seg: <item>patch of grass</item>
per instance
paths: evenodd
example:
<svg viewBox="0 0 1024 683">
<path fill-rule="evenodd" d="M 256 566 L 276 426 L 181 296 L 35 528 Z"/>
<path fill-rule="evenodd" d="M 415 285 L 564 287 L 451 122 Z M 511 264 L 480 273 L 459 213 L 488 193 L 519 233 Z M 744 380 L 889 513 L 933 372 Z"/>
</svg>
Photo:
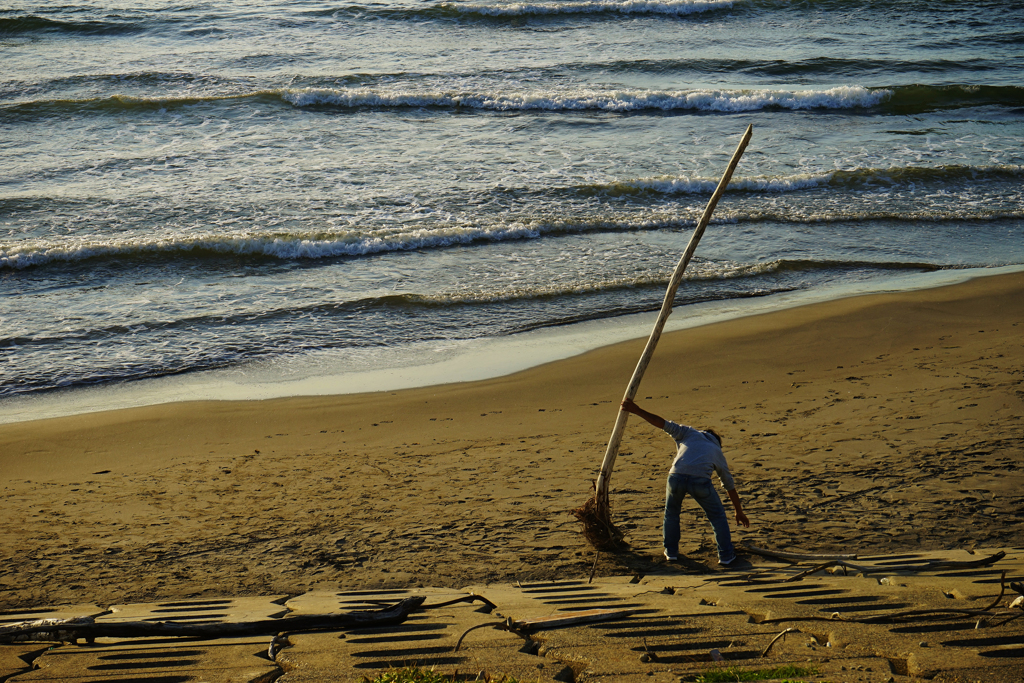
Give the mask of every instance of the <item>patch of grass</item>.
<svg viewBox="0 0 1024 683">
<path fill-rule="evenodd" d="M 365 677 L 363 679 L 363 683 L 450 683 L 450 679 L 433 671 L 410 667 L 379 674 L 376 678 L 372 679 Z"/>
<path fill-rule="evenodd" d="M 431 670 L 425 670 L 415 667 L 402 668 L 379 674 L 375 679 L 363 678 L 361 683 L 454 683 L 462 679 L 455 677 L 449 677 Z M 520 683 L 517 679 L 510 677 L 495 678 L 487 675 L 483 680 L 486 683 Z"/>
<path fill-rule="evenodd" d="M 724 683 L 786 679 L 778 683 L 797 683 L 788 679 L 795 677 L 817 676 L 817 670 L 809 668 L 802 668 L 789 665 L 771 669 L 743 670 L 735 666 L 707 671 L 696 679 L 696 683 Z"/>
</svg>

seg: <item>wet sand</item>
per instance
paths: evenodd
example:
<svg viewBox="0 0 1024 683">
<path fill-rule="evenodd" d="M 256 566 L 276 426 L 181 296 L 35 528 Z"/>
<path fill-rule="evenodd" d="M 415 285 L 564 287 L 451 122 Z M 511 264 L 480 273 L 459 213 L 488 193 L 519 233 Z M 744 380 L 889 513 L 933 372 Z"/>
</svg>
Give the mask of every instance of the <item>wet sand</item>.
<svg viewBox="0 0 1024 683">
<path fill-rule="evenodd" d="M 1 425 L 0 463 L 5 513 L 0 521 L 0 608 L 83 602 L 104 604 L 202 596 L 298 593 L 314 587 L 449 586 L 587 576 L 595 559 L 570 512 L 588 497 L 620 399 L 645 340 L 639 339 L 494 380 L 371 394 L 242 402 L 181 403 Z M 753 527 L 736 532 L 737 540 L 781 550 L 879 552 L 1024 545 L 1024 272 L 929 290 L 857 297 L 724 322 L 665 335 L 640 389 L 639 404 L 668 418 L 719 430 Z M 660 523 L 665 473 L 673 451 L 671 439 L 635 417 L 628 424 L 612 483 L 613 517 L 627 533 L 633 551 L 599 558 L 598 575 L 657 571 L 717 571 L 710 528 L 691 503 L 683 508 L 683 565 L 666 567 L 660 560 Z"/>
</svg>

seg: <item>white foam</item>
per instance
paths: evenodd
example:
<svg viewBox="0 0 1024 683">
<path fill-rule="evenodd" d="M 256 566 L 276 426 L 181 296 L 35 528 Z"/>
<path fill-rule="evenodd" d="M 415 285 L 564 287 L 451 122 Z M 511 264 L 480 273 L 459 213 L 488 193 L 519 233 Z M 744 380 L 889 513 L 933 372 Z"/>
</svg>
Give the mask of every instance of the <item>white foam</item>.
<svg viewBox="0 0 1024 683">
<path fill-rule="evenodd" d="M 762 176 L 747 178 L 734 178 L 729 185 L 730 190 L 773 192 L 782 192 L 795 191 L 827 185 L 833 177 L 833 173 L 806 173 L 787 176 Z M 650 178 L 626 181 L 619 185 L 671 194 L 675 193 L 686 194 L 707 194 L 714 191 L 719 181 L 714 178 L 688 177 L 674 177 L 664 176 L 657 178 Z"/>
<path fill-rule="evenodd" d="M 406 230 L 383 230 L 366 233 L 345 233 L 334 236 L 272 235 L 235 234 L 231 235 L 206 234 L 183 237 L 115 239 L 108 240 L 81 240 L 69 243 L 57 243 L 45 241 L 27 242 L 0 249 L 0 267 L 23 268 L 58 261 L 74 261 L 131 254 L 142 255 L 196 250 L 227 254 L 262 255 L 288 259 L 367 255 L 367 254 L 464 244 L 476 241 L 497 241 L 535 237 L 540 234 L 539 227 L 519 223 L 490 227 L 461 226 Z"/>
<path fill-rule="evenodd" d="M 591 14 L 609 12 L 628 14 L 659 14 L 680 16 L 722 9 L 729 9 L 734 5 L 733 0 L 676 0 L 664 1 L 627 0 L 619 2 L 607 1 L 583 2 L 511 3 L 488 5 L 464 3 L 443 3 L 438 6 L 444 9 L 464 13 L 488 16 L 511 16 L 561 14 Z"/>
<path fill-rule="evenodd" d="M 336 234 L 314 233 L 272 234 L 264 235 L 248 230 L 225 234 L 208 233 L 177 236 L 69 240 L 65 242 L 48 239 L 28 241 L 0 248 L 0 268 L 18 269 L 58 262 L 77 262 L 90 259 L 132 256 L 144 257 L 162 254 L 188 255 L 202 252 L 230 255 L 259 255 L 287 259 L 313 259 L 343 256 L 359 256 L 388 252 L 435 248 L 474 243 L 538 238 L 546 234 L 586 232 L 591 229 L 630 229 L 656 227 L 662 223 L 643 220 L 587 222 L 548 220 L 502 223 L 482 226 L 444 225 L 427 228 L 393 228 L 340 232 Z"/>
<path fill-rule="evenodd" d="M 862 86 L 852 85 L 820 90 L 787 91 L 783 90 L 713 90 L 707 89 L 670 91 L 569 89 L 562 91 L 514 92 L 468 92 L 389 90 L 363 87 L 357 88 L 307 88 L 281 90 L 279 96 L 296 106 L 329 105 L 349 107 L 464 107 L 483 110 L 512 111 L 544 110 L 551 111 L 597 110 L 619 112 L 650 110 L 687 110 L 733 112 L 752 111 L 773 107 L 795 110 L 824 108 L 839 109 L 874 106 L 891 96 L 891 90 L 870 90 Z"/>
</svg>

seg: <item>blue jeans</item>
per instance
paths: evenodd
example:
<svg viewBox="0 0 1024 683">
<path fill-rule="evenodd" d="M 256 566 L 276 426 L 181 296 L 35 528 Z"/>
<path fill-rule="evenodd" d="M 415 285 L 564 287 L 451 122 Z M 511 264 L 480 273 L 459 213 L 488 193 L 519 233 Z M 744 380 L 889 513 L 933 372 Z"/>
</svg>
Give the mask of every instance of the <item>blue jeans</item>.
<svg viewBox="0 0 1024 683">
<path fill-rule="evenodd" d="M 728 520 L 721 500 L 711 480 L 679 474 L 670 474 L 666 487 L 666 498 L 663 528 L 665 550 L 672 555 L 678 555 L 678 547 L 680 535 L 679 519 L 682 502 L 688 493 L 704 511 L 714 530 L 720 561 L 729 562 L 735 557 Z"/>
</svg>

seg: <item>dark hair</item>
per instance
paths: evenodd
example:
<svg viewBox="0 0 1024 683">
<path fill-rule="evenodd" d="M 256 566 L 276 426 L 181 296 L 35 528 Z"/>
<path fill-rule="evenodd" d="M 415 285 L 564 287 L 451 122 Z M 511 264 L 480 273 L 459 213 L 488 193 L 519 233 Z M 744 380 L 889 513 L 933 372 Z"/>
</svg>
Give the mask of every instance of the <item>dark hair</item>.
<svg viewBox="0 0 1024 683">
<path fill-rule="evenodd" d="M 718 442 L 720 447 L 722 446 L 722 437 L 713 429 L 709 428 L 704 431 L 712 435 L 716 438 Z"/>
</svg>

